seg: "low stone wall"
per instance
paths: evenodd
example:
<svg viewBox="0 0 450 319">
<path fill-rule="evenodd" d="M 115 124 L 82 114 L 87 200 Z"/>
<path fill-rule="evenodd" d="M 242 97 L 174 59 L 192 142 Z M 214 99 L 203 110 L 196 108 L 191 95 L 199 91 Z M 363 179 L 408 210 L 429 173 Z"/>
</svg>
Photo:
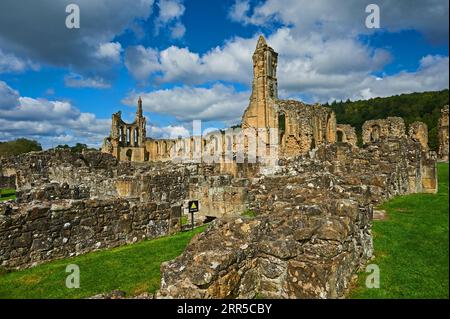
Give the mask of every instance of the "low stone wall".
<svg viewBox="0 0 450 319">
<path fill-rule="evenodd" d="M 49 202 L 41 202 L 32 204 L 24 203 L 20 204 L 10 203 L 0 205 L 0 266 L 7 268 L 21 268 L 60 258 L 73 256 L 99 249 L 114 247 L 151 238 L 162 236 L 179 230 L 180 214 L 180 207 L 171 207 L 166 204 L 147 203 L 135 202 L 122 199 L 114 200 L 60 200 Z"/>
</svg>

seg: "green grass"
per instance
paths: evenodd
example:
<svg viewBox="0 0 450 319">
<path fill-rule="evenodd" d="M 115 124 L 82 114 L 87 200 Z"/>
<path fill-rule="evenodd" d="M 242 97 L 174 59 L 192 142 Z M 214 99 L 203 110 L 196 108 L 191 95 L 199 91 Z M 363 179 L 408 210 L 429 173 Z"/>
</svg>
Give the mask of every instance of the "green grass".
<svg viewBox="0 0 450 319">
<path fill-rule="evenodd" d="M 380 289 L 369 289 L 365 287 L 366 273 L 360 273 L 358 285 L 350 294 L 350 298 L 449 298 L 449 230 L 448 163 L 439 163 L 438 167 L 439 189 L 438 194 L 416 194 L 398 197 L 387 202 L 380 207 L 388 213 L 388 220 L 373 222 L 374 249 L 376 258 L 370 263 L 379 265 L 380 270 Z"/>
<path fill-rule="evenodd" d="M 0 201 L 3 201 L 12 199 L 16 199 L 15 190 L 16 189 L 0 189 Z"/>
<path fill-rule="evenodd" d="M 243 217 L 247 217 L 252 218 L 256 217 L 256 213 L 252 210 L 248 210 L 244 211 L 241 215 Z"/>
<path fill-rule="evenodd" d="M 81 256 L 59 260 L 40 265 L 33 268 L 7 273 L 0 273 L 0 298 L 83 298 L 116 290 L 121 290 L 126 292 L 128 296 L 140 294 L 146 292 L 154 293 L 160 287 L 160 264 L 164 261 L 170 260 L 181 254 L 190 240 L 195 234 L 203 231 L 205 227 L 203 226 L 192 231 L 179 233 L 174 235 L 107 250 L 89 253 Z M 65 285 L 66 277 L 70 274 L 65 272 L 67 264 L 75 264 L 79 266 L 80 272 L 80 288 L 67 289 Z"/>
</svg>

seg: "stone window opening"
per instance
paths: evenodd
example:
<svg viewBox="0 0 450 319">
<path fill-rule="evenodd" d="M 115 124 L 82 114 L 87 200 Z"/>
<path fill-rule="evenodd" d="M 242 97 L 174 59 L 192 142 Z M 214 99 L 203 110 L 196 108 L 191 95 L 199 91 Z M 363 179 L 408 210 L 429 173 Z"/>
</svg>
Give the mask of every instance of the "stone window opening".
<svg viewBox="0 0 450 319">
<path fill-rule="evenodd" d="M 123 127 L 120 127 L 119 130 L 119 142 L 122 143 L 124 142 L 124 131 Z"/>
<path fill-rule="evenodd" d="M 336 132 L 337 142 L 344 142 L 344 133 L 342 131 L 338 130 Z"/>
<path fill-rule="evenodd" d="M 130 149 L 128 149 L 126 153 L 127 159 L 129 161 L 131 161 L 132 155 L 132 150 Z"/>
<path fill-rule="evenodd" d="M 378 125 L 374 125 L 373 127 L 372 125 L 370 136 L 370 140 L 371 142 L 375 142 L 379 140 L 380 138 L 380 127 Z"/>
<path fill-rule="evenodd" d="M 282 144 L 282 143 L 286 128 L 286 115 L 283 113 L 279 113 L 278 117 L 278 121 L 279 139 L 279 143 Z"/>
<path fill-rule="evenodd" d="M 139 132 L 137 128 L 135 128 L 134 131 L 134 145 L 137 146 L 138 146 L 138 138 Z"/>
<path fill-rule="evenodd" d="M 131 135 L 131 128 L 127 128 L 126 131 L 126 141 L 127 145 L 130 145 Z"/>
</svg>

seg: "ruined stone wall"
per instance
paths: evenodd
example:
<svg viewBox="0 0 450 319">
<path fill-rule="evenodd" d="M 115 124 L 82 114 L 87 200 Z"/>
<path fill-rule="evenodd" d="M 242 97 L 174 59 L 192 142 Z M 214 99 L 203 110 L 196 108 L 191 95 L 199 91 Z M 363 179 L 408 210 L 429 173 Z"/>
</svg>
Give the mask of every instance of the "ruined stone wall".
<svg viewBox="0 0 450 319">
<path fill-rule="evenodd" d="M 336 127 L 336 142 L 342 142 L 352 144 L 350 145 L 356 146 L 358 141 L 358 140 L 355 128 L 350 125 L 346 124 L 337 124 Z"/>
<path fill-rule="evenodd" d="M 411 139 L 420 143 L 423 151 L 427 152 L 429 150 L 428 141 L 428 128 L 426 124 L 425 123 L 416 121 L 409 126 L 409 129 L 408 134 Z"/>
<path fill-rule="evenodd" d="M 278 114 L 282 115 L 281 119 L 284 120 L 284 123 L 279 123 L 280 145 L 280 154 L 289 157 L 305 154 L 311 150 L 323 144 L 336 142 L 336 119 L 334 113 L 331 109 L 317 105 L 307 105 L 297 101 L 291 100 L 277 100 Z"/>
<path fill-rule="evenodd" d="M 25 203 L 7 203 L 0 204 L 0 266 L 7 268 L 21 268 L 60 258 L 73 256 L 99 249 L 114 247 L 146 239 L 162 236 L 179 229 L 179 208 L 148 202 L 144 203 L 119 199 L 107 200 L 59 200 L 43 202 Z"/>
<path fill-rule="evenodd" d="M 110 155 L 94 151 L 80 153 L 72 153 L 67 150 L 50 150 L 41 152 L 34 152 L 17 156 L 14 156 L 0 160 L 0 175 L 5 176 L 13 174 L 16 176 L 16 184 L 17 190 L 27 190 L 45 185 L 52 182 L 61 184 L 66 183 L 69 185 L 83 185 L 90 188 L 90 197 L 104 198 L 118 195 L 111 181 L 115 177 L 124 174 L 130 174 L 132 169 L 129 163 L 120 162 Z"/>
<path fill-rule="evenodd" d="M 203 233 L 196 236 L 183 254 L 171 262 L 163 263 L 161 267 L 161 289 L 158 293 L 158 298 L 253 298 L 257 297 L 270 298 L 334 298 L 341 297 L 349 287 L 352 275 L 357 268 L 370 258 L 372 250 L 369 222 L 371 211 L 350 200 L 332 201 L 325 205 L 302 205 L 270 214 L 261 215 L 254 218 L 221 219 L 216 221 Z"/>
<path fill-rule="evenodd" d="M 449 105 L 445 106 L 441 109 L 441 116 L 439 122 L 439 143 L 438 156 L 440 160 L 444 161 L 448 161 L 449 159 Z"/>
<path fill-rule="evenodd" d="M 403 119 L 399 117 L 389 117 L 385 119 L 375 120 L 371 120 L 367 121 L 363 124 L 362 131 L 362 135 L 363 143 L 366 144 L 379 141 L 388 138 L 400 138 L 406 136 L 406 131 L 405 124 Z"/>
</svg>

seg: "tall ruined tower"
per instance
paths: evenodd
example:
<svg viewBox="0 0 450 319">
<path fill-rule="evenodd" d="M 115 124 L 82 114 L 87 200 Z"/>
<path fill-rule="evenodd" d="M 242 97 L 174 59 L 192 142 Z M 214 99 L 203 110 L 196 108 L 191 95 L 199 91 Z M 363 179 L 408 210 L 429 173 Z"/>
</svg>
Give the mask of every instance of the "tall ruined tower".
<svg viewBox="0 0 450 319">
<path fill-rule="evenodd" d="M 137 137 L 137 141 L 139 146 L 142 147 L 145 145 L 146 137 L 146 119 L 143 115 L 142 102 L 140 95 L 138 101 L 138 106 L 136 114 L 135 122 L 137 126 L 137 132 L 138 136 Z"/>
<path fill-rule="evenodd" d="M 274 107 L 275 100 L 278 98 L 277 89 L 277 82 L 276 71 L 278 59 L 278 54 L 272 48 L 268 46 L 263 36 L 259 36 L 257 46 L 253 56 L 253 71 L 254 75 L 252 85 L 252 92 L 249 105 L 244 114 L 242 120 L 242 128 L 246 128 L 250 127 L 257 128 L 277 128 L 277 119 Z"/>
</svg>

